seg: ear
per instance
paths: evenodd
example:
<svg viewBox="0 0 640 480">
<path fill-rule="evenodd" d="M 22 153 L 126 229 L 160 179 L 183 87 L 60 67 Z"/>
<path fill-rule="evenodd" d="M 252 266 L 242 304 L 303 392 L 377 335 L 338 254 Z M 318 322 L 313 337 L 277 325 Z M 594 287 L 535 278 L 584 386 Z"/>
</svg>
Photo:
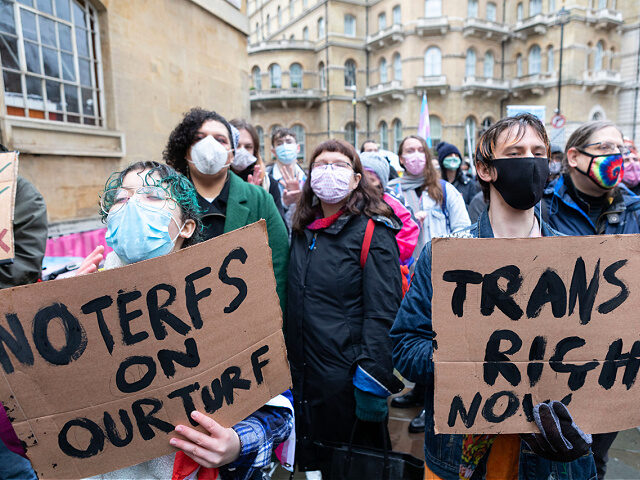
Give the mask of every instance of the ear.
<svg viewBox="0 0 640 480">
<path fill-rule="evenodd" d="M 297 147 L 297 151 L 299 154 L 300 150 L 300 144 L 296 142 Z"/>
<path fill-rule="evenodd" d="M 354 174 L 354 178 L 355 182 L 354 189 L 358 186 L 361 180 L 362 176 L 363 175 L 359 173 L 355 173 L 357 174 Z"/>
<path fill-rule="evenodd" d="M 191 238 L 195 232 L 196 224 L 196 222 L 192 219 L 188 219 L 185 223 L 182 229 L 182 230 L 179 234 L 179 236 L 185 239 Z"/>
<path fill-rule="evenodd" d="M 567 155 L 567 162 L 570 167 L 575 168 L 578 166 L 578 155 L 581 153 L 574 147 L 573 147 L 568 150 Z"/>
<path fill-rule="evenodd" d="M 478 177 L 484 181 L 488 183 L 495 181 L 497 177 L 496 172 L 494 167 L 487 165 L 485 162 L 479 161 L 476 164 L 476 169 Z"/>
</svg>

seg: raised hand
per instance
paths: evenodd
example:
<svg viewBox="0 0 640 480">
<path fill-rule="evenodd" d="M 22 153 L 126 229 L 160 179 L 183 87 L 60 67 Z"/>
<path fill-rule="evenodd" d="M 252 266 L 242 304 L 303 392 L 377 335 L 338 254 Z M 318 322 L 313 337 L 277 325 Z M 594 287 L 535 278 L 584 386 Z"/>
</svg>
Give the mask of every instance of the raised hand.
<svg viewBox="0 0 640 480">
<path fill-rule="evenodd" d="M 259 186 L 262 184 L 261 179 L 261 169 L 260 165 L 256 163 L 255 167 L 254 165 L 253 173 L 248 175 L 247 182 Z"/>
<path fill-rule="evenodd" d="M 96 272 L 98 268 L 104 257 L 104 246 L 98 245 L 82 262 L 77 270 L 74 271 L 74 276 L 78 276 L 82 275 Z"/>
<path fill-rule="evenodd" d="M 285 188 L 283 192 L 282 199 L 283 203 L 287 206 L 297 202 L 301 195 L 302 191 L 300 187 L 300 184 L 295 174 L 295 169 L 292 174 L 288 169 L 281 167 L 282 179 L 284 183 Z"/>
</svg>

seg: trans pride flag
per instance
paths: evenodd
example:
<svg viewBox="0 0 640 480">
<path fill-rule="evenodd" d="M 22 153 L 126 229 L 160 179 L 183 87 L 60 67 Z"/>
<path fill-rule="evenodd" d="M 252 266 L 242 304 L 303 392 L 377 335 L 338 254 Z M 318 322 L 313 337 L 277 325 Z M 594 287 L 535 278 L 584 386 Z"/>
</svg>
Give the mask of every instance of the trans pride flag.
<svg viewBox="0 0 640 480">
<path fill-rule="evenodd" d="M 425 139 L 429 148 L 432 148 L 432 142 L 430 134 L 429 113 L 426 92 L 424 92 L 423 95 L 420 116 L 418 130 L 417 135 Z"/>
</svg>

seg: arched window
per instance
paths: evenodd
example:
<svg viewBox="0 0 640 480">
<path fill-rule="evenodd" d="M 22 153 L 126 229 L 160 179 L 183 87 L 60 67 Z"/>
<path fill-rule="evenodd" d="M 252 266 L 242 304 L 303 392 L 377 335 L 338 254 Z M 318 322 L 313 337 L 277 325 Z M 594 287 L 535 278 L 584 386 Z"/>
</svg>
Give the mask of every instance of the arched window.
<svg viewBox="0 0 640 480">
<path fill-rule="evenodd" d="M 493 121 L 491 117 L 485 117 L 481 124 L 482 130 L 483 131 L 490 127 L 493 123 Z"/>
<path fill-rule="evenodd" d="M 379 125 L 380 137 L 380 145 L 383 150 L 388 150 L 389 148 L 389 142 L 388 127 L 386 122 L 382 121 Z"/>
<path fill-rule="evenodd" d="M 346 14 L 344 17 L 344 34 L 348 36 L 355 37 L 356 35 L 356 20 L 354 16 L 350 14 Z"/>
<path fill-rule="evenodd" d="M 469 116 L 465 121 L 465 139 L 464 154 L 468 157 L 472 157 L 472 153 L 475 149 L 476 137 L 476 129 L 477 131 L 476 121 L 473 117 Z M 469 145 L 473 151 L 471 153 L 469 150 Z"/>
<path fill-rule="evenodd" d="M 491 21 L 492 22 L 496 22 L 497 18 L 497 8 L 495 3 L 491 2 L 489 2 L 488 4 L 487 2 L 486 16 L 487 20 Z"/>
<path fill-rule="evenodd" d="M 348 122 L 345 126 L 345 141 L 351 144 L 356 148 L 357 148 L 355 144 L 355 124 L 352 122 Z"/>
<path fill-rule="evenodd" d="M 264 156 L 265 149 L 264 140 L 264 131 L 262 127 L 260 126 L 256 126 L 256 131 L 257 133 L 260 146 L 259 153 L 259 154 L 262 159 L 266 158 Z"/>
<path fill-rule="evenodd" d="M 547 49 L 547 72 L 551 74 L 554 70 L 554 53 L 553 46 L 549 46 Z"/>
<path fill-rule="evenodd" d="M 465 77 L 474 77 L 476 74 L 476 53 L 473 48 L 469 48 L 466 53 L 465 70 Z"/>
<path fill-rule="evenodd" d="M 542 0 L 530 0 L 529 3 L 529 17 L 534 16 L 541 13 L 542 11 Z"/>
<path fill-rule="evenodd" d="M 386 14 L 387 13 L 383 12 L 378 15 L 378 31 L 381 31 L 385 29 L 387 25 L 386 24 Z"/>
<path fill-rule="evenodd" d="M 277 8 L 277 19 L 278 27 L 281 27 L 282 23 L 282 13 L 281 8 L 279 5 Z"/>
<path fill-rule="evenodd" d="M 598 7 L 599 9 L 603 9 L 607 8 L 607 0 L 598 0 Z"/>
<path fill-rule="evenodd" d="M 541 71 L 541 50 L 538 45 L 534 45 L 529 49 L 528 62 L 528 74 L 530 75 L 539 74 Z"/>
<path fill-rule="evenodd" d="M 345 87 L 356 86 L 356 65 L 354 61 L 350 59 L 345 62 L 344 71 L 344 83 Z"/>
<path fill-rule="evenodd" d="M 305 26 L 303 29 L 303 39 L 304 41 L 308 41 L 309 39 L 309 31 L 308 27 Z"/>
<path fill-rule="evenodd" d="M 266 31 L 267 35 L 270 35 L 271 33 L 271 21 L 270 16 L 268 13 L 266 16 Z"/>
<path fill-rule="evenodd" d="M 258 22 L 257 21 L 255 25 L 256 37 L 256 41 L 259 41 L 261 37 L 260 27 L 260 23 Z"/>
<path fill-rule="evenodd" d="M 38 1 L 0 2 L 0 50 L 5 100 L 8 115 L 21 116 L 97 126 L 103 126 L 103 107 L 100 101 L 101 75 L 99 28 L 97 12 L 88 2 L 73 1 L 65 2 Z M 31 9 L 25 9 L 24 4 L 28 4 Z"/>
<path fill-rule="evenodd" d="M 320 62 L 318 66 L 319 73 L 320 77 L 319 76 L 320 84 L 320 89 L 322 90 L 326 90 L 326 76 L 325 67 L 323 62 Z"/>
<path fill-rule="evenodd" d="M 281 67 L 277 64 L 273 64 L 269 67 L 270 81 L 270 86 L 272 89 L 277 88 L 282 88 Z"/>
<path fill-rule="evenodd" d="M 516 77 L 522 77 L 523 73 L 522 57 L 521 53 L 516 56 Z"/>
<path fill-rule="evenodd" d="M 394 140 L 393 151 L 396 152 L 399 150 L 400 143 L 401 143 L 403 138 L 402 123 L 400 119 L 395 119 L 393 122 L 393 130 Z"/>
<path fill-rule="evenodd" d="M 425 51 L 424 72 L 424 76 L 441 76 L 441 50 L 437 47 L 430 47 Z"/>
<path fill-rule="evenodd" d="M 317 35 L 318 39 L 323 39 L 325 36 L 325 22 L 323 17 L 320 17 L 317 22 Z"/>
<path fill-rule="evenodd" d="M 440 17 L 442 14 L 442 0 L 425 0 L 425 17 L 429 17 L 431 18 L 436 17 Z"/>
<path fill-rule="evenodd" d="M 401 9 L 400 5 L 396 5 L 397 6 L 394 6 L 392 11 L 393 21 L 393 25 L 397 25 L 401 24 Z"/>
<path fill-rule="evenodd" d="M 430 128 L 430 132 L 433 145 L 437 145 L 441 141 L 442 137 L 442 123 L 440 118 L 431 114 L 429 120 Z"/>
<path fill-rule="evenodd" d="M 387 83 L 388 81 L 388 75 L 387 62 L 385 58 L 384 57 L 380 60 L 379 69 L 379 83 Z"/>
<path fill-rule="evenodd" d="M 478 0 L 468 0 L 467 11 L 467 16 L 470 18 L 477 18 L 478 16 Z"/>
<path fill-rule="evenodd" d="M 259 67 L 255 66 L 252 70 L 252 74 L 253 86 L 255 90 L 262 90 L 261 72 Z"/>
<path fill-rule="evenodd" d="M 490 50 L 485 53 L 483 64 L 483 76 L 486 78 L 494 78 L 494 55 Z"/>
<path fill-rule="evenodd" d="M 614 63 L 615 53 L 615 49 L 613 46 L 610 51 L 609 64 L 609 70 L 614 70 Z"/>
<path fill-rule="evenodd" d="M 599 71 L 603 70 L 604 58 L 604 45 L 602 41 L 598 41 L 595 48 L 594 69 L 595 71 Z"/>
<path fill-rule="evenodd" d="M 394 80 L 401 81 L 402 79 L 402 64 L 401 57 L 399 53 L 395 53 L 393 57 L 393 64 Z"/>
<path fill-rule="evenodd" d="M 305 131 L 303 125 L 296 124 L 291 127 L 294 132 L 296 136 L 297 142 L 300 148 L 298 154 L 297 158 L 303 162 L 304 162 L 305 158 L 306 142 L 306 136 Z"/>
<path fill-rule="evenodd" d="M 516 14 L 517 18 L 517 21 L 522 21 L 524 17 L 524 8 L 522 3 L 521 2 L 517 4 L 517 10 Z"/>
<path fill-rule="evenodd" d="M 289 72 L 291 88 L 302 88 L 302 69 L 301 64 L 295 63 L 290 66 L 290 70 Z"/>
</svg>

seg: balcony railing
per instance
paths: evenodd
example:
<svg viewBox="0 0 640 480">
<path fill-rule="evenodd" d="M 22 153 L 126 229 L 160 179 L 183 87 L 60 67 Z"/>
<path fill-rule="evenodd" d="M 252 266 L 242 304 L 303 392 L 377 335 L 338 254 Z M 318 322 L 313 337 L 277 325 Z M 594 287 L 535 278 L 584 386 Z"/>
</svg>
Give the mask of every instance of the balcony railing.
<svg viewBox="0 0 640 480">
<path fill-rule="evenodd" d="M 383 48 L 384 46 L 399 42 L 404 38 L 402 25 L 398 24 L 395 24 L 391 26 L 367 37 L 367 47 L 371 49 Z"/>
<path fill-rule="evenodd" d="M 604 8 L 606 9 L 590 10 L 587 11 L 586 19 L 588 23 L 595 23 L 596 28 L 605 29 L 613 28 L 622 24 L 623 22 L 623 16 L 621 12 Z"/>
<path fill-rule="evenodd" d="M 427 75 L 418 77 L 415 87 L 416 92 L 420 95 L 422 91 L 426 90 L 444 95 L 449 87 L 446 75 Z"/>
<path fill-rule="evenodd" d="M 423 36 L 432 35 L 438 35 L 445 34 L 449 28 L 449 21 L 447 17 L 422 17 L 417 20 L 416 27 L 416 33 Z"/>
<path fill-rule="evenodd" d="M 593 93 L 619 89 L 623 84 L 620 72 L 608 70 L 592 70 L 583 72 L 583 79 L 584 83 Z"/>
<path fill-rule="evenodd" d="M 544 89 L 557 85 L 557 77 L 555 72 L 541 72 L 518 77 L 511 81 L 511 89 L 516 90 L 526 90 L 535 95 L 541 95 L 544 93 Z"/>
<path fill-rule="evenodd" d="M 404 99 L 404 92 L 401 81 L 397 80 L 393 80 L 388 82 L 378 84 L 367 87 L 365 91 L 365 98 L 370 99 L 377 96 L 381 102 L 386 97 L 390 97 L 393 99 Z"/>
<path fill-rule="evenodd" d="M 466 18 L 463 28 L 463 36 L 482 36 L 490 39 L 493 36 L 506 38 L 509 34 L 509 27 L 504 24 L 498 23 L 483 19 L 477 18 Z"/>
<path fill-rule="evenodd" d="M 248 46 L 248 54 L 278 50 L 309 50 L 313 51 L 315 48 L 315 42 L 307 40 L 285 39 L 275 41 L 262 41 Z"/>
<path fill-rule="evenodd" d="M 266 101 L 270 101 L 274 100 L 279 101 L 297 100 L 306 101 L 315 101 L 324 97 L 324 91 L 319 89 L 295 88 L 270 88 L 272 89 L 250 90 L 250 100 L 253 102 Z"/>
<path fill-rule="evenodd" d="M 509 89 L 509 83 L 508 81 L 490 77 L 469 76 L 464 78 L 463 85 L 463 89 L 471 92 L 476 91 L 505 91 Z"/>
<path fill-rule="evenodd" d="M 541 13 L 515 23 L 513 30 L 513 32 L 522 37 L 534 34 L 544 34 L 547 32 L 547 28 L 549 24 L 549 18 Z"/>
</svg>

